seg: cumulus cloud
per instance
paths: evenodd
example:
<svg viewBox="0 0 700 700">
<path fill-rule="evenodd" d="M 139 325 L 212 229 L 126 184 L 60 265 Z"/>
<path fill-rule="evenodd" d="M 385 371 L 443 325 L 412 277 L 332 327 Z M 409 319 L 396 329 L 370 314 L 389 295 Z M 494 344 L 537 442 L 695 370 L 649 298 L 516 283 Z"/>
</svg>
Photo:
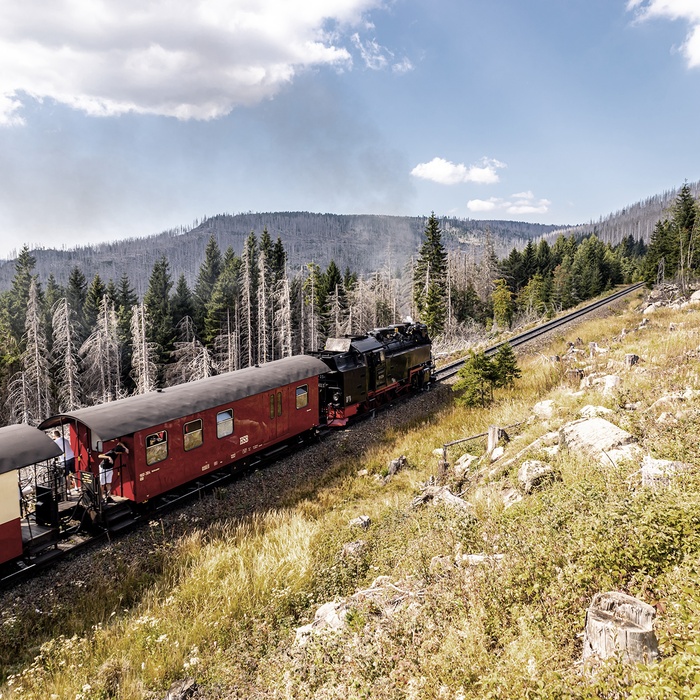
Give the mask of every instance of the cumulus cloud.
<svg viewBox="0 0 700 700">
<path fill-rule="evenodd" d="M 475 212 L 484 212 L 493 211 L 498 208 L 502 200 L 495 198 L 491 198 L 488 200 L 474 199 L 468 201 L 467 206 L 470 211 Z"/>
<path fill-rule="evenodd" d="M 636 12 L 638 19 L 643 20 L 658 18 L 664 18 L 674 20 L 685 20 L 690 26 L 686 39 L 682 47 L 682 51 L 686 58 L 689 67 L 700 67 L 700 2 L 696 0 L 628 0 L 627 9 Z"/>
<path fill-rule="evenodd" d="M 92 115 L 111 116 L 129 112 L 171 116 L 180 119 L 212 119 L 226 114 L 238 106 L 249 106 L 274 96 L 301 71 L 326 66 L 342 69 L 352 66 L 351 52 L 342 42 L 345 30 L 369 27 L 364 18 L 367 12 L 381 6 L 385 0 L 247 0 L 54 0 L 27 0 L 0 3 L 0 125 L 20 124 L 22 100 L 27 97 L 51 99 Z M 363 58 L 380 65 L 391 56 L 371 41 Z"/>
<path fill-rule="evenodd" d="M 426 163 L 416 165 L 411 172 L 413 176 L 435 182 L 439 184 L 450 185 L 471 182 L 482 184 L 494 184 L 499 182 L 498 169 L 508 167 L 503 163 L 497 160 L 484 157 L 478 164 L 467 166 L 463 164 L 456 164 L 441 158 L 437 157 Z"/>
<path fill-rule="evenodd" d="M 517 193 L 512 195 L 510 199 L 505 199 L 493 197 L 487 200 L 476 199 L 468 201 L 467 206 L 470 211 L 476 213 L 491 212 L 500 211 L 509 214 L 517 215 L 530 214 L 540 214 L 547 213 L 551 204 L 550 200 L 544 199 L 536 199 L 534 195 L 531 191 Z"/>
</svg>

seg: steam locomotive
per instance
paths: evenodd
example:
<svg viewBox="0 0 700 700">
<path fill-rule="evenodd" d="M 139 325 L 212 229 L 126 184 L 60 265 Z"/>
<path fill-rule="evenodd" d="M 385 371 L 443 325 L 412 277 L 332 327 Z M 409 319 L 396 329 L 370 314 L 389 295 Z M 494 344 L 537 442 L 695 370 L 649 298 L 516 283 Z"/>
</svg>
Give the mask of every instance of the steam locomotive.
<svg viewBox="0 0 700 700">
<path fill-rule="evenodd" d="M 314 434 L 322 426 L 345 426 L 351 418 L 372 411 L 395 398 L 428 387 L 434 367 L 427 327 L 416 322 L 372 330 L 368 335 L 329 339 L 323 350 L 312 355 L 300 355 L 127 398 L 50 416 L 36 428 L 25 425 L 12 425 L 0 428 L 0 565 L 24 567 L 47 563 L 62 553 L 61 544 L 69 534 L 84 527 L 114 533 L 131 526 L 145 504 L 191 482 L 199 483 L 220 477 Z M 70 489 L 64 474 L 63 452 L 45 431 L 56 430 L 68 438 L 75 457 L 77 489 Z M 121 444 L 122 450 L 112 451 L 110 496 L 106 499 L 100 485 L 100 456 Z"/>
</svg>

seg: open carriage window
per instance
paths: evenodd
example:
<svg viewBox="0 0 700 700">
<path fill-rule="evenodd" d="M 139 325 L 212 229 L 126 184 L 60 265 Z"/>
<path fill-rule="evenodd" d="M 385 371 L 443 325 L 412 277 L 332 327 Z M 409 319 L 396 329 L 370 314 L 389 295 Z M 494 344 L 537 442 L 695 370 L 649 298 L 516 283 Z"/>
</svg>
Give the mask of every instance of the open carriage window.
<svg viewBox="0 0 700 700">
<path fill-rule="evenodd" d="M 183 438 L 184 450 L 187 451 L 197 448 L 203 444 L 203 436 L 202 419 L 198 419 L 184 424 L 183 429 Z"/>
<path fill-rule="evenodd" d="M 296 408 L 298 409 L 306 407 L 308 404 L 308 385 L 304 385 L 296 387 Z"/>
<path fill-rule="evenodd" d="M 159 431 L 159 432 L 151 434 L 146 437 L 146 461 L 147 465 L 151 465 L 166 459 L 168 455 L 168 440 L 167 431 Z"/>
<path fill-rule="evenodd" d="M 217 425 L 217 438 L 222 438 L 227 436 L 233 434 L 233 409 L 218 412 L 216 417 Z"/>
</svg>

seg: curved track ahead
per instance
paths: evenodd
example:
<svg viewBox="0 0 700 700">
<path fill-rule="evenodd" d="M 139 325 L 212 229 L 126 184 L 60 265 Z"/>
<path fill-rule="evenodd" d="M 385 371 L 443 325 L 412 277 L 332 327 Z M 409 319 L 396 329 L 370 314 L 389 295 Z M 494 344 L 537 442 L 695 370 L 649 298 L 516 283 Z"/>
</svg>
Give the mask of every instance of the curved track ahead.
<svg viewBox="0 0 700 700">
<path fill-rule="evenodd" d="M 510 344 L 514 348 L 531 341 L 559 327 L 584 316 L 633 292 L 642 288 L 644 283 L 640 282 L 615 292 L 608 296 L 570 313 L 557 318 L 511 338 L 489 347 L 484 351 L 487 356 L 495 354 L 499 348 L 506 344 Z M 455 375 L 466 361 L 461 359 L 437 369 L 434 376 L 435 381 L 442 381 Z"/>
</svg>

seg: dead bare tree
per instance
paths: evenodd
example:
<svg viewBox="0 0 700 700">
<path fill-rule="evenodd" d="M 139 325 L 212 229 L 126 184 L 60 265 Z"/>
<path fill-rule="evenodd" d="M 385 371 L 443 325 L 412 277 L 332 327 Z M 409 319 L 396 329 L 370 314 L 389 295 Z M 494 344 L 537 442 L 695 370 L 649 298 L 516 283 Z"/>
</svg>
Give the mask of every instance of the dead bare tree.
<svg viewBox="0 0 700 700">
<path fill-rule="evenodd" d="M 78 335 L 70 305 L 66 298 L 61 298 L 54 304 L 52 316 L 52 334 L 53 340 L 52 355 L 54 359 L 55 374 L 59 404 L 59 410 L 63 412 L 79 408 L 82 404 L 83 393 L 79 373 L 79 358 Z"/>
<path fill-rule="evenodd" d="M 15 421 L 35 425 L 51 413 L 50 382 L 47 345 L 36 280 L 33 279 L 30 286 L 26 312 L 24 341 L 25 348 L 21 356 L 22 370 L 13 376 L 9 383 L 9 399 L 12 417 Z"/>
<path fill-rule="evenodd" d="M 211 376 L 215 373 L 214 363 L 208 350 L 199 340 L 194 331 L 194 325 L 191 317 L 185 315 L 177 325 L 177 333 L 179 340 L 174 343 L 174 349 L 171 354 L 172 361 L 166 369 L 166 376 L 170 385 L 183 383 Z"/>
<path fill-rule="evenodd" d="M 90 404 L 103 403 L 122 398 L 124 394 L 121 384 L 121 349 L 118 334 L 118 318 L 112 301 L 105 294 L 100 301 L 99 312 L 96 325 L 93 331 L 80 348 L 80 353 L 82 357 L 82 378 L 86 396 Z"/>
<path fill-rule="evenodd" d="M 158 352 L 157 344 L 148 342 L 146 334 L 146 316 L 143 304 L 132 306 L 131 332 L 132 336 L 132 377 L 136 386 L 135 394 L 142 394 L 155 390 L 157 381 L 157 367 L 156 360 Z"/>
</svg>

